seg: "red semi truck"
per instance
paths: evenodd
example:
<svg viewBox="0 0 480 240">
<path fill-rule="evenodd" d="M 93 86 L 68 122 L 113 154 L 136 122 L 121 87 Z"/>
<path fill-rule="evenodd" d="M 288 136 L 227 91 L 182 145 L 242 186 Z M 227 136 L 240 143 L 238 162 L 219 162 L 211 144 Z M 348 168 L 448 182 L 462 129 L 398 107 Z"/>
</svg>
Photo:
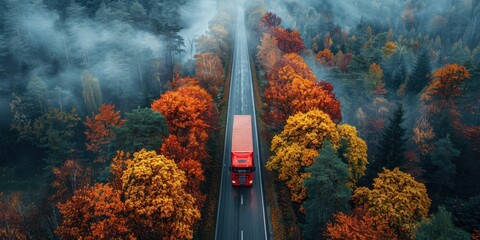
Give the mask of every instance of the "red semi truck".
<svg viewBox="0 0 480 240">
<path fill-rule="evenodd" d="M 251 115 L 234 115 L 232 138 L 231 157 L 231 165 L 230 167 L 232 183 L 233 186 L 252 186 L 255 168 L 254 163 L 253 143 L 252 132 Z"/>
</svg>

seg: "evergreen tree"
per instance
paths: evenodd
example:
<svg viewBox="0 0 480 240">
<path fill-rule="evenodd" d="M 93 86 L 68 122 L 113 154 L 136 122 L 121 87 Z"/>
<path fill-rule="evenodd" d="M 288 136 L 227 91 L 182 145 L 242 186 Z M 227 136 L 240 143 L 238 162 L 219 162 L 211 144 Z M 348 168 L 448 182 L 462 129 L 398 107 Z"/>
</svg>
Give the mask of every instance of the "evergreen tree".
<svg viewBox="0 0 480 240">
<path fill-rule="evenodd" d="M 394 69 L 392 81 L 390 86 L 386 86 L 395 91 L 399 89 L 401 84 L 405 83 L 405 81 L 407 77 L 407 67 L 406 67 L 403 55 L 401 55 L 400 57 L 399 55 L 398 66 L 397 64 L 395 71 Z"/>
<path fill-rule="evenodd" d="M 459 240 L 469 240 L 471 235 L 467 232 L 455 226 L 452 221 L 450 212 L 448 212 L 444 206 L 440 206 L 438 212 L 429 219 L 423 221 L 419 223 L 418 229 L 416 233 L 416 239 L 421 240 L 448 240 L 452 239 Z"/>
<path fill-rule="evenodd" d="M 430 74 L 431 76 L 431 68 L 430 63 L 429 54 L 427 50 L 423 50 L 419 55 L 416 63 L 410 77 L 407 82 L 406 87 L 407 93 L 416 94 L 420 93 L 425 86 L 429 83 L 431 79 Z"/>
<path fill-rule="evenodd" d="M 460 151 L 454 148 L 453 144 L 450 139 L 449 134 L 447 136 L 436 141 L 434 150 L 430 154 L 428 161 L 425 167 L 426 172 L 425 175 L 431 185 L 435 185 L 440 192 L 443 187 L 453 187 L 453 178 L 456 172 L 456 167 L 453 160 L 460 155 Z"/>
<path fill-rule="evenodd" d="M 376 159 L 372 166 L 375 174 L 382 171 L 380 170 L 384 167 L 391 170 L 397 167 L 402 167 L 405 161 L 405 144 L 407 139 L 404 136 L 406 131 L 401 125 L 404 120 L 404 112 L 402 104 L 399 105 L 390 121 L 389 125 L 383 129 L 383 133 L 377 150 Z"/>
<path fill-rule="evenodd" d="M 346 184 L 348 180 L 348 166 L 339 159 L 336 151 L 329 141 L 325 141 L 321 149 L 312 166 L 306 168 L 306 172 L 312 175 L 303 181 L 307 189 L 308 197 L 304 204 L 305 208 L 305 223 L 303 226 L 303 235 L 305 239 L 318 239 L 322 234 L 322 228 L 326 228 L 326 223 L 333 219 L 333 213 L 342 212 L 348 213 L 350 209 L 349 202 L 351 198 L 351 193 Z"/>
<path fill-rule="evenodd" d="M 166 118 L 161 113 L 154 111 L 149 108 L 135 109 L 130 113 L 126 113 L 126 122 L 119 128 L 115 129 L 115 136 L 112 141 L 113 147 L 109 149 L 121 150 L 132 153 L 140 150 L 144 148 L 147 150 L 158 150 L 164 139 L 168 134 L 168 128 Z"/>
</svg>

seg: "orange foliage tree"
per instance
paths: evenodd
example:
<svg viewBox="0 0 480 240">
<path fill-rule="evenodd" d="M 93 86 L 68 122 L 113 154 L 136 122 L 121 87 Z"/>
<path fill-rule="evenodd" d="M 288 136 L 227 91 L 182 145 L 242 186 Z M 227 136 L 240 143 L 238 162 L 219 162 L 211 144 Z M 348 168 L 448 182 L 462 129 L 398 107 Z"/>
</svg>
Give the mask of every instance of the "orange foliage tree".
<svg viewBox="0 0 480 240">
<path fill-rule="evenodd" d="M 84 123 L 87 129 L 86 129 L 85 133 L 87 141 L 86 143 L 87 150 L 91 151 L 95 153 L 100 153 L 97 160 L 103 162 L 110 159 L 108 147 L 111 139 L 114 137 L 114 133 L 113 128 L 122 126 L 124 122 L 121 118 L 120 111 L 115 112 L 115 106 L 110 104 L 108 105 L 102 104 L 99 108 L 99 113 L 92 118 L 87 116 Z"/>
<path fill-rule="evenodd" d="M 98 183 L 93 186 L 80 189 L 75 192 L 74 196 L 65 203 L 58 203 L 57 206 L 62 216 L 60 223 L 55 232 L 60 238 L 65 239 L 135 239 L 132 233 L 132 230 L 127 227 L 128 219 L 125 212 L 125 205 L 121 200 L 121 191 L 113 189 L 109 184 L 100 184 Z"/>
<path fill-rule="evenodd" d="M 464 66 L 460 66 L 456 64 L 448 64 L 441 68 L 437 69 L 433 74 L 433 79 L 427 86 L 421 96 L 422 105 L 433 120 L 437 117 L 445 119 L 447 116 L 449 123 L 438 123 L 440 124 L 444 124 L 456 126 L 458 127 L 460 114 L 457 104 L 457 99 L 463 95 L 464 89 L 463 89 L 465 81 L 470 78 L 469 71 Z"/>
<path fill-rule="evenodd" d="M 206 161 L 208 157 L 206 150 L 206 142 L 208 138 L 208 132 L 215 128 L 217 124 L 216 119 L 217 111 L 213 103 L 212 97 L 202 88 L 198 86 L 187 86 L 178 89 L 177 91 L 169 91 L 164 94 L 157 100 L 152 103 L 152 109 L 161 112 L 167 119 L 170 134 L 168 138 L 164 140 L 162 147 L 162 153 L 170 157 L 175 157 L 175 160 L 179 161 L 185 156 L 191 159 L 202 160 Z"/>
<path fill-rule="evenodd" d="M 334 215 L 334 222 L 327 225 L 326 238 L 334 240 L 342 240 L 346 239 L 353 240 L 382 239 L 387 240 L 394 240 L 399 238 L 391 228 L 390 228 L 386 219 L 377 219 L 371 216 L 371 214 L 367 211 L 365 207 L 358 207 L 351 213 L 347 215 L 347 214 L 341 212 Z"/>
<path fill-rule="evenodd" d="M 168 84 L 175 91 L 182 87 L 191 86 L 196 86 L 200 85 L 200 84 L 197 79 L 190 77 L 183 77 L 183 78 L 178 75 L 176 75 L 174 81 Z"/>
<path fill-rule="evenodd" d="M 174 161 L 167 158 L 152 151 L 147 151 L 144 149 L 133 154 L 133 160 L 127 165 L 122 177 L 122 187 L 127 211 L 131 214 L 131 218 L 134 224 L 132 228 L 140 239 L 193 239 L 193 224 L 200 219 L 200 211 L 196 204 L 195 198 L 185 190 L 187 183 L 185 172 L 178 168 Z"/>
<path fill-rule="evenodd" d="M 0 239 L 15 239 L 22 240 L 27 239 L 27 234 L 24 230 L 25 225 L 23 217 L 24 213 L 23 205 L 21 200 L 21 196 L 19 192 L 16 192 L 5 195 L 4 193 L 0 192 Z"/>
<path fill-rule="evenodd" d="M 323 50 L 318 52 L 316 56 L 316 61 L 317 59 L 318 63 L 326 67 L 333 67 L 335 64 L 335 58 L 332 52 L 327 48 Z"/>
<path fill-rule="evenodd" d="M 258 51 L 257 56 L 258 61 L 259 60 L 260 64 L 266 72 L 270 72 L 274 66 L 276 62 L 277 62 L 281 59 L 282 55 L 282 53 L 278 47 L 278 42 L 272 35 L 268 33 L 264 33 L 264 34 L 261 40 L 261 45 L 257 46 Z"/>
<path fill-rule="evenodd" d="M 334 93 L 331 84 L 324 82 L 318 82 L 315 76 L 300 56 L 296 54 L 285 54 L 282 58 L 267 75 L 268 82 L 265 86 L 264 96 L 265 102 L 263 119 L 272 129 L 277 130 L 283 127 L 287 118 L 292 115 L 298 112 L 306 112 L 312 109 L 319 109 L 330 115 L 330 117 L 336 121 L 341 121 L 341 112 L 340 105 Z"/>
<path fill-rule="evenodd" d="M 219 88 L 222 84 L 224 71 L 220 57 L 216 53 L 206 52 L 195 55 L 196 63 L 196 77 L 200 83 L 200 85 L 210 93 L 213 97 L 217 97 L 219 92 Z"/>
<path fill-rule="evenodd" d="M 51 201 L 55 202 L 63 202 L 74 194 L 75 191 L 91 184 L 91 169 L 89 168 L 85 169 L 78 161 L 74 160 L 67 160 L 61 167 L 57 168 L 58 167 L 53 168 L 54 179 L 51 185 L 57 190 L 50 198 Z"/>
<path fill-rule="evenodd" d="M 296 30 L 284 29 L 279 26 L 277 26 L 271 30 L 271 34 L 277 39 L 279 49 L 284 53 L 297 53 L 305 49 L 304 44 L 304 43 L 302 39 L 298 30 Z"/>
<path fill-rule="evenodd" d="M 413 235 L 413 231 L 417 223 L 423 219 L 427 218 L 428 212 L 431 202 L 427 194 L 427 190 L 424 184 L 418 182 L 409 174 L 403 172 L 396 168 L 391 171 L 385 168 L 374 181 L 372 190 L 365 187 L 361 187 L 355 190 L 353 197 L 354 202 L 358 205 L 368 205 L 368 210 L 376 220 L 388 219 L 389 224 L 401 238 L 411 238 Z"/>
</svg>

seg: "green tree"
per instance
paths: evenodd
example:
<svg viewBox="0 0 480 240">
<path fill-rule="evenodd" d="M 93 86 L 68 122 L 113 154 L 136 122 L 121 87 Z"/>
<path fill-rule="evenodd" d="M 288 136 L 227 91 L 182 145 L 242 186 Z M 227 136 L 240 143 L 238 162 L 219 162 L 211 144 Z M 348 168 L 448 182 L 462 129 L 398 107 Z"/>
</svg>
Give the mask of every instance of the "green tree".
<svg viewBox="0 0 480 240">
<path fill-rule="evenodd" d="M 27 90 L 25 96 L 36 105 L 40 111 L 41 114 L 44 114 L 46 110 L 45 109 L 46 99 L 47 87 L 45 83 L 42 79 L 37 76 L 33 76 L 31 80 L 28 83 L 26 89 Z"/>
<path fill-rule="evenodd" d="M 349 200 L 351 199 L 351 193 L 347 183 L 349 179 L 348 174 L 348 166 L 339 159 L 336 151 L 330 142 L 327 139 L 323 144 L 318 157 L 316 157 L 312 166 L 305 168 L 310 177 L 305 179 L 304 182 L 308 196 L 304 204 L 305 208 L 305 223 L 303 226 L 303 235 L 305 239 L 318 239 L 327 223 L 333 219 L 333 214 L 339 212 L 350 212 Z"/>
<path fill-rule="evenodd" d="M 401 125 L 404 120 L 404 112 L 402 104 L 400 104 L 394 113 L 392 118 L 390 118 L 390 122 L 388 126 L 383 129 L 382 139 L 379 141 L 378 151 L 375 163 L 373 167 L 377 169 L 376 173 L 380 171 L 382 167 L 390 169 L 397 167 L 402 167 L 405 161 L 405 144 L 407 140 L 404 136 L 406 130 Z"/>
<path fill-rule="evenodd" d="M 431 71 L 430 60 L 428 51 L 424 50 L 418 55 L 417 61 L 411 74 L 406 84 L 406 89 L 408 93 L 416 94 L 420 93 L 425 86 L 430 82 L 431 78 Z"/>
<path fill-rule="evenodd" d="M 44 159 L 48 167 L 57 166 L 70 157 L 76 148 L 76 134 L 75 130 L 80 120 L 80 119 L 74 107 L 70 112 L 63 112 L 56 108 L 50 108 L 46 113 L 34 120 L 32 133 L 36 140 L 37 145 L 47 150 L 47 157 Z"/>
<path fill-rule="evenodd" d="M 440 206 L 438 211 L 436 214 L 432 215 L 430 219 L 426 219 L 419 223 L 415 236 L 417 240 L 448 240 L 452 239 L 459 240 L 469 240 L 471 235 L 467 232 L 455 226 L 452 221 L 452 214 L 446 210 L 445 206 Z"/>
<path fill-rule="evenodd" d="M 148 150 L 158 150 L 162 143 L 164 138 L 168 135 L 168 128 L 166 118 L 161 113 L 154 111 L 149 108 L 144 108 L 142 109 L 135 109 L 130 113 L 126 113 L 126 122 L 119 128 L 115 129 L 115 136 L 111 143 L 115 145 L 110 149 L 117 149 L 132 153 L 140 150 L 144 148 Z"/>
<path fill-rule="evenodd" d="M 450 136 L 448 135 L 444 138 L 438 139 L 434 145 L 434 150 L 430 152 L 429 159 L 425 161 L 427 161 L 425 168 L 426 172 L 425 175 L 431 185 L 434 185 L 439 192 L 445 187 L 453 187 L 453 178 L 456 173 L 456 167 L 452 160 L 460 156 L 460 151 L 454 148 L 453 144 L 450 139 Z"/>
</svg>

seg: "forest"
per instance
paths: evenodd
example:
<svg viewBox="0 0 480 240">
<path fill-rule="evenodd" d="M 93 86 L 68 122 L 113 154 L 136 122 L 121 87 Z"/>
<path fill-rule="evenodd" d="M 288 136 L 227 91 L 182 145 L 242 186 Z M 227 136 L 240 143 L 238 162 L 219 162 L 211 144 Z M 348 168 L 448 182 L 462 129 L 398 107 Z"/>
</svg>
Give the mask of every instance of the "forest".
<svg viewBox="0 0 480 240">
<path fill-rule="evenodd" d="M 244 6 L 257 107 L 262 154 L 266 163 L 264 181 L 272 239 L 480 239 L 480 119 L 480 2 L 476 0 L 327 1 L 259 0 L 132 0 L 24 0 L 0 0 L 0 180 L 0 239 L 214 239 L 222 162 L 228 92 L 233 58 L 236 9 Z"/>
</svg>

